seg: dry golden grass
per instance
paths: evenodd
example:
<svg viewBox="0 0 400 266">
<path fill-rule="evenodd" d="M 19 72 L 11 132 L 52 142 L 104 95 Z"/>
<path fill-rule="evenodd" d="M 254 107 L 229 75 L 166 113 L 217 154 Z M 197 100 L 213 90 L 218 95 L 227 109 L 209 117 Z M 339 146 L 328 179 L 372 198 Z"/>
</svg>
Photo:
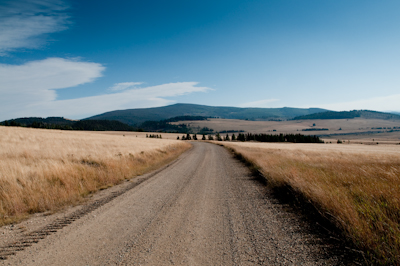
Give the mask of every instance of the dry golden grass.
<svg viewBox="0 0 400 266">
<path fill-rule="evenodd" d="M 16 221 L 31 213 L 56 210 L 66 205 L 77 204 L 88 194 L 149 171 L 172 160 L 190 147 L 189 143 L 160 139 L 147 139 L 131 137 L 105 135 L 86 132 L 77 132 L 6 127 L 0 127 L 0 225 Z"/>
<path fill-rule="evenodd" d="M 278 187 L 287 186 L 312 202 L 326 217 L 333 217 L 334 221 L 353 242 L 363 251 L 373 264 L 400 264 L 400 146 L 335 145 L 319 144 L 271 144 L 249 143 L 229 143 L 223 142 L 224 145 L 230 147 L 240 154 L 247 160 L 254 163 L 267 178 L 272 185 Z"/>
</svg>

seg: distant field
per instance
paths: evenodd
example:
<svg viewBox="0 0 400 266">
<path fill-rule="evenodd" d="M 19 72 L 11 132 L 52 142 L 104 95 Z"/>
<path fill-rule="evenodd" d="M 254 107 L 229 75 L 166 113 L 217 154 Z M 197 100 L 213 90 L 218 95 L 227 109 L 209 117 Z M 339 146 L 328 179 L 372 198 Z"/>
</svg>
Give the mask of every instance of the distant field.
<svg viewBox="0 0 400 266">
<path fill-rule="evenodd" d="M 400 265 L 400 146 L 390 145 L 377 145 L 309 144 L 216 142 L 231 148 L 256 166 L 268 180 L 271 186 L 277 188 L 289 188 L 295 193 L 310 201 L 323 215 L 333 221 L 356 246 L 364 252 L 364 256 L 368 258 L 375 264 Z"/>
<path fill-rule="evenodd" d="M 329 143 L 330 142 L 335 143 L 339 139 L 347 143 L 370 144 L 400 144 L 400 121 L 372 119 L 357 118 L 355 119 L 317 120 L 283 121 L 251 121 L 232 119 L 211 119 L 199 121 L 185 121 L 175 122 L 172 124 L 178 124 L 183 123 L 188 124 L 193 129 L 199 129 L 205 127 L 214 129 L 214 132 L 232 130 L 249 132 L 254 133 L 279 134 L 287 134 L 322 135 L 322 139 Z M 98 134 L 116 135 L 143 138 L 151 134 L 162 135 L 162 139 L 177 139 L 178 135 L 180 138 L 185 134 L 181 133 L 160 133 L 138 132 L 124 132 L 112 131 L 100 132 L 99 130 Z M 325 128 L 329 130 L 317 131 L 301 131 L 304 129 L 312 129 L 315 128 Z M 221 133 L 224 137 L 227 133 Z"/>
<path fill-rule="evenodd" d="M 182 136 L 187 134 L 179 133 L 171 133 L 143 132 L 130 132 L 112 131 L 98 131 L 92 133 L 97 134 L 107 135 L 118 136 L 124 136 L 128 138 L 146 138 L 146 135 L 157 135 L 162 137 L 162 139 L 175 140 L 176 140 L 179 135 L 180 139 Z"/>
<path fill-rule="evenodd" d="M 247 132 L 258 133 L 268 133 L 272 134 L 287 133 L 300 133 L 306 135 L 329 135 L 322 138 L 331 139 L 355 140 L 362 139 L 366 142 L 389 141 L 400 143 L 400 121 L 396 120 L 367 119 L 361 118 L 354 119 L 311 120 L 281 121 L 251 121 L 232 119 L 211 119 L 199 121 L 188 121 L 176 122 L 176 124 L 183 123 L 188 124 L 193 128 L 201 128 L 206 127 L 214 129 L 215 131 L 232 130 L 243 130 Z M 302 131 L 304 130 L 317 129 L 329 129 L 321 131 Z M 388 132 L 392 130 L 394 132 Z"/>
<path fill-rule="evenodd" d="M 31 213 L 56 210 L 66 205 L 79 203 L 85 195 L 118 183 L 122 181 L 144 173 L 170 161 L 192 146 L 188 143 L 164 139 L 141 139 L 120 135 L 99 134 L 88 132 L 49 130 L 0 126 L 0 225 L 18 220 Z"/>
</svg>

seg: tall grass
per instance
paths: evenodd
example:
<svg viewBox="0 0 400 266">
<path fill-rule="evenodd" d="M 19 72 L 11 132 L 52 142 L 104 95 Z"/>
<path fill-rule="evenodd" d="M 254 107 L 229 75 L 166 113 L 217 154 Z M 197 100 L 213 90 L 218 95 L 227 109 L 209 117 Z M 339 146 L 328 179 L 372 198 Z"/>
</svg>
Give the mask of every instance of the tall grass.
<svg viewBox="0 0 400 266">
<path fill-rule="evenodd" d="M 333 220 L 343 232 L 365 255 L 374 264 L 400 264 L 400 150 L 397 146 L 397 152 L 389 146 L 386 154 L 381 148 L 375 152 L 372 146 L 354 146 L 356 151 L 352 150 L 350 145 L 341 149 L 339 144 L 334 146 L 321 144 L 307 145 L 286 144 L 279 145 L 257 144 L 247 145 L 228 143 L 223 143 L 243 156 L 247 160 L 254 163 L 267 178 L 271 185 L 277 187 L 289 186 L 293 190 L 313 203 L 321 213 Z"/>
<path fill-rule="evenodd" d="M 0 127 L 0 225 L 13 222 L 35 212 L 54 211 L 64 206 L 81 202 L 85 196 L 100 189 L 117 184 L 124 180 L 142 174 L 170 161 L 189 148 L 190 144 L 172 140 L 150 139 L 105 135 L 92 133 L 5 127 Z"/>
</svg>

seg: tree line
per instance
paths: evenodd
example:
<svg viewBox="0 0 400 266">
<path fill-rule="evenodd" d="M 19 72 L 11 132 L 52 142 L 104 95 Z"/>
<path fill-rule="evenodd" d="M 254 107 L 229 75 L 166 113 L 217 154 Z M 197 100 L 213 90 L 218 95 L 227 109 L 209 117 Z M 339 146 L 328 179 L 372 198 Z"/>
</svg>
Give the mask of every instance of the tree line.
<svg viewBox="0 0 400 266">
<path fill-rule="evenodd" d="M 23 119 L 25 120 L 19 119 L 21 120 L 14 120 L 1 122 L 0 124 L 4 126 L 11 126 L 24 127 L 35 128 L 48 129 L 71 130 L 76 130 L 99 131 L 136 131 L 136 129 L 128 125 L 118 121 L 112 120 L 90 120 L 70 121 L 66 123 L 59 122 L 55 123 L 44 122 L 46 119 Z"/>
<path fill-rule="evenodd" d="M 240 133 L 236 136 L 235 134 L 223 136 L 222 137 L 218 132 L 215 136 L 211 135 L 207 135 L 207 139 L 205 134 L 203 134 L 202 140 L 206 140 L 206 139 L 210 140 L 225 141 L 239 141 L 243 142 L 247 141 L 268 142 L 281 142 L 304 143 L 325 143 L 317 136 L 313 135 L 291 134 L 274 134 L 276 135 L 268 134 L 264 134 Z M 186 137 L 184 134 L 181 138 L 178 135 L 177 139 L 186 140 L 196 140 L 198 139 L 196 134 L 191 135 L 186 133 Z"/>
</svg>

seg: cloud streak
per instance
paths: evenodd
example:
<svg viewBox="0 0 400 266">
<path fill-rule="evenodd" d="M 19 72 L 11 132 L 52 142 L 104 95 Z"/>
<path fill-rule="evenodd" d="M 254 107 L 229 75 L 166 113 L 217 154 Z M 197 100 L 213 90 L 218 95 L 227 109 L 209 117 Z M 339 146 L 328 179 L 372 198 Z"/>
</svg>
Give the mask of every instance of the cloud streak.
<svg viewBox="0 0 400 266">
<path fill-rule="evenodd" d="M 61 58 L 49 58 L 44 60 L 32 61 L 22 65 L 14 65 L 0 64 L 0 121 L 17 117 L 36 116 L 62 116 L 72 118 L 80 118 L 108 111 L 119 109 L 162 106 L 174 102 L 168 98 L 196 92 L 204 92 L 212 89 L 205 87 L 199 87 L 197 82 L 179 82 L 141 88 L 135 88 L 142 82 L 128 82 L 118 83 L 113 86 L 114 90 L 109 94 L 66 100 L 57 100 L 57 89 L 68 88 L 91 82 L 102 76 L 105 67 L 101 64 Z"/>
<path fill-rule="evenodd" d="M 69 17 L 65 11 L 69 8 L 63 1 L 57 0 L 10 0 L 8 1 L 1 1 L 0 6 L 0 56 L 8 55 L 6 53 L 22 48 L 39 48 L 44 42 L 42 37 L 46 34 L 65 30 L 70 22 L 68 21 Z"/>
<path fill-rule="evenodd" d="M 111 91 L 119 91 L 126 90 L 126 89 L 135 87 L 135 86 L 143 84 L 143 82 L 124 82 L 122 83 L 117 83 L 115 84 L 111 87 L 110 88 Z"/>
<path fill-rule="evenodd" d="M 68 117 L 73 118 L 81 118 L 109 111 L 121 109 L 139 108 L 163 106 L 174 102 L 174 101 L 166 98 L 178 96 L 196 92 L 205 92 L 212 89 L 198 86 L 198 82 L 177 82 L 142 88 L 138 88 L 130 89 L 115 93 L 74 99 L 53 101 L 48 101 L 44 103 L 32 105 L 29 106 L 29 112 L 37 116 L 46 116 L 51 115 Z"/>
<path fill-rule="evenodd" d="M 30 116 L 30 111 L 32 106 L 40 106 L 56 100 L 56 94 L 55 89 L 67 88 L 94 81 L 97 78 L 101 77 L 105 68 L 101 64 L 58 58 L 49 58 L 44 60 L 32 61 L 22 65 L 14 65 L 0 64 L 0 118 L 8 119 L 18 114 L 23 114 L 23 116 Z"/>
</svg>

